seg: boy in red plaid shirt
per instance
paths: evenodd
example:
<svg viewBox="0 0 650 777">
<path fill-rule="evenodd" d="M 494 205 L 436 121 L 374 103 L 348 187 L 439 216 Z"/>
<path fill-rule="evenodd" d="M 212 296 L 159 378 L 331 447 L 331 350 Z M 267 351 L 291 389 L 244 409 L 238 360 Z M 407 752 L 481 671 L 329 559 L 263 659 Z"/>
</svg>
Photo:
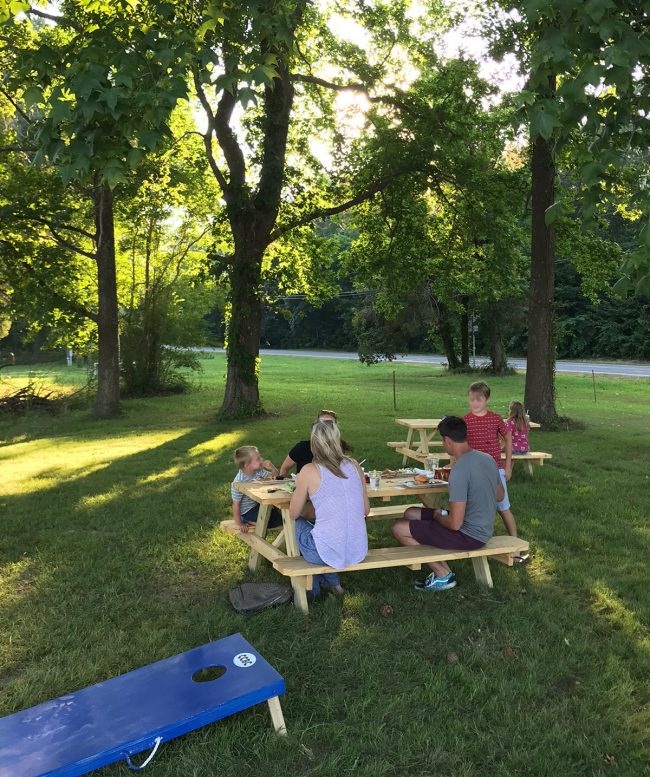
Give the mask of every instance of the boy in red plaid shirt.
<svg viewBox="0 0 650 777">
<path fill-rule="evenodd" d="M 512 435 L 501 416 L 487 409 L 487 405 L 490 397 L 490 388 L 485 382 L 480 381 L 471 384 L 468 391 L 468 399 L 471 412 L 462 417 L 467 424 L 467 441 L 471 448 L 485 453 L 493 457 L 498 467 L 504 492 L 504 498 L 498 502 L 497 509 L 509 534 L 517 537 L 517 526 L 511 510 L 507 489 L 507 481 L 511 478 L 512 466 Z M 502 461 L 501 438 L 505 441 L 505 466 Z"/>
</svg>

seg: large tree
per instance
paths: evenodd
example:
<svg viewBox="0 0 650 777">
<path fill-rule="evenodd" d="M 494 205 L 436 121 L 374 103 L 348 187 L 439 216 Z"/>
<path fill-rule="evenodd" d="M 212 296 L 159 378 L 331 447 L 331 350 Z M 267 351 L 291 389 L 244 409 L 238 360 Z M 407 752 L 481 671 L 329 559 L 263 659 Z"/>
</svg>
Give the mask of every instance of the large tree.
<svg viewBox="0 0 650 777">
<path fill-rule="evenodd" d="M 375 290 L 378 316 L 371 313 L 360 318 L 366 357 L 400 350 L 400 331 L 409 338 L 413 325 L 428 332 L 432 342 L 441 343 L 451 369 L 469 363 L 469 312 L 480 313 L 489 326 L 497 370 L 505 366 L 497 324 L 501 319 L 494 307 L 511 304 L 507 300 L 520 293 L 522 275 L 526 275 L 523 218 L 527 178 L 520 164 L 512 165 L 506 155 L 510 111 L 494 108 L 489 112 L 481 106 L 491 94 L 491 87 L 477 76 L 475 62 L 458 60 L 433 68 L 411 86 L 412 99 L 444 108 L 444 123 L 426 121 L 434 116 L 408 114 L 402 126 L 431 146 L 438 144 L 443 151 L 431 155 L 444 174 L 443 179 L 425 174 L 426 163 L 374 200 L 359 207 L 354 219 L 360 233 L 348 254 L 348 269 L 355 274 L 359 286 Z M 380 337 L 372 351 L 372 331 Z"/>
<path fill-rule="evenodd" d="M 230 234 L 228 244 L 219 253 L 219 266 L 227 272 L 231 290 L 231 313 L 227 330 L 228 370 L 222 413 L 232 416 L 259 412 L 258 361 L 262 303 L 261 282 L 266 263 L 273 262 L 274 244 L 306 229 L 318 219 L 339 214 L 379 195 L 404 175 L 417 171 L 439 185 L 445 177 L 444 125 L 448 117 L 444 100 L 434 103 L 410 94 L 409 85 L 420 67 L 431 68 L 433 31 L 443 18 L 438 9 L 415 20 L 408 15 L 410 3 L 396 0 L 371 6 L 352 0 L 338 4 L 338 28 L 328 7 L 297 0 L 248 1 L 216 12 L 207 7 L 199 29 L 204 44 L 197 49 L 193 84 L 206 116 L 205 146 L 210 166 L 221 188 Z M 360 133 L 346 133 L 337 120 L 337 98 L 355 94 L 365 102 Z M 414 134 L 402 125 L 405 114 L 418 115 L 426 135 Z M 355 25 L 360 39 L 366 38 L 365 44 L 354 44 L 333 30 Z M 329 163 L 319 160 L 315 140 L 328 147 Z M 440 67 L 434 74 L 444 79 L 447 69 Z M 449 88 L 455 92 L 460 87 L 450 79 Z"/>
<path fill-rule="evenodd" d="M 580 171 L 583 191 L 581 215 L 587 226 L 593 220 L 598 201 L 607 196 L 621 164 L 621 151 L 647 146 L 650 135 L 650 72 L 649 5 L 635 0 L 556 0 L 522 0 L 512 3 L 489 3 L 512 12 L 512 6 L 519 12 L 491 21 L 495 52 L 516 51 L 527 83 L 519 99 L 529 131 L 531 148 L 531 188 L 532 192 L 531 275 L 528 335 L 528 363 L 525 401 L 533 419 L 544 422 L 556 421 L 555 393 L 554 292 L 555 243 L 554 222 L 562 213 L 562 203 L 556 201 L 556 156 L 563 148 L 572 147 L 574 166 Z M 650 228 L 642 231 L 640 248 L 628 266 L 644 283 L 650 254 Z M 650 210 L 650 199 L 646 194 L 639 205 L 647 214 Z"/>
<path fill-rule="evenodd" d="M 93 228 L 82 235 L 93 242 L 92 252 L 76 247 L 94 259 L 97 279 L 98 383 L 95 412 L 98 417 L 108 418 L 118 413 L 120 368 L 118 311 L 115 260 L 114 190 L 140 162 L 146 153 L 160 146 L 168 134 L 169 117 L 178 100 L 187 94 L 185 77 L 191 40 L 188 33 L 172 26 L 173 6 L 166 2 L 127 0 L 67 0 L 61 4 L 61 14 L 54 14 L 27 1 L 0 2 L 0 21 L 3 25 L 2 60 L 9 73 L 1 88 L 22 121 L 30 128 L 25 149 L 35 164 L 47 163 L 56 169 L 64 183 L 74 182 L 90 199 L 93 206 Z"/>
</svg>

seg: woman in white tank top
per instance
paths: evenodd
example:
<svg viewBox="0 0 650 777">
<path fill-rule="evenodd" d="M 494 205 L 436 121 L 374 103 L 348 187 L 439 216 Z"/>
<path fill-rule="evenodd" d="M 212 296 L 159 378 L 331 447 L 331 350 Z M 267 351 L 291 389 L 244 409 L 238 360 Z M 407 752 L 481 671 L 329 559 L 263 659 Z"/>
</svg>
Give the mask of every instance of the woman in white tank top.
<svg viewBox="0 0 650 777">
<path fill-rule="evenodd" d="M 290 508 L 291 517 L 296 521 L 296 534 L 299 548 L 304 559 L 312 563 L 328 565 L 336 569 L 341 569 L 365 559 L 368 547 L 365 518 L 370 510 L 363 473 L 357 462 L 345 456 L 342 449 L 339 429 L 333 421 L 318 421 L 313 425 L 310 443 L 314 458 L 312 463 L 304 466 L 296 479 L 296 489 L 292 497 Z M 343 591 L 337 572 L 314 576 L 311 597 L 318 597 L 321 587 L 340 595 Z M 314 510 L 307 503 L 310 499 Z"/>
</svg>

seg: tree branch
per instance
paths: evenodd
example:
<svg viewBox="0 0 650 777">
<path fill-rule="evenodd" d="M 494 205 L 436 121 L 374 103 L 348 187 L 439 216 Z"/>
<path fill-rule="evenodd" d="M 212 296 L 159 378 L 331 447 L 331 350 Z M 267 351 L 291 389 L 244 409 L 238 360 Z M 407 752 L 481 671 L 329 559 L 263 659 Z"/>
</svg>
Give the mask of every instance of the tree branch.
<svg viewBox="0 0 650 777">
<path fill-rule="evenodd" d="M 72 252 L 85 257 L 96 263 L 96 256 L 94 253 L 88 252 L 71 243 L 60 236 L 56 230 L 50 224 L 44 224 L 49 230 L 56 243 L 62 247 Z"/>
<path fill-rule="evenodd" d="M 412 107 L 405 102 L 391 95 L 371 95 L 368 87 L 361 83 L 337 84 L 316 76 L 304 74 L 293 74 L 289 77 L 294 81 L 300 83 L 306 83 L 322 87 L 333 91 L 342 92 L 350 91 L 359 93 L 365 95 L 368 100 L 371 104 L 386 104 L 400 109 L 408 113 L 413 113 Z"/>
<path fill-rule="evenodd" d="M 88 309 L 84 306 L 73 300 L 68 299 L 54 289 L 38 275 L 33 266 L 26 262 L 21 263 L 26 272 L 33 278 L 37 285 L 46 290 L 58 304 L 62 308 L 93 321 L 96 325 L 98 322 L 98 315 Z"/>
<path fill-rule="evenodd" d="M 377 180 L 360 193 L 338 205 L 334 206 L 318 208 L 284 225 L 280 226 L 273 231 L 270 236 L 270 243 L 287 233 L 298 227 L 303 226 L 317 219 L 326 217 L 336 215 L 371 199 L 378 193 L 382 191 L 401 175 L 397 173 Z"/>
<path fill-rule="evenodd" d="M 98 318 L 97 314 L 89 310 L 84 306 L 77 302 L 64 297 L 61 293 L 52 288 L 38 273 L 31 264 L 23 260 L 19 260 L 19 264 L 24 270 L 36 283 L 40 287 L 46 290 L 59 305 L 63 309 L 89 319 L 98 324 Z M 0 239 L 0 243 L 4 244 L 16 256 L 16 247 L 6 239 Z"/>
<path fill-rule="evenodd" d="M 0 88 L 0 92 L 11 104 L 19 115 L 28 123 L 33 123 L 29 117 L 22 109 L 16 101 L 2 88 Z"/>
<path fill-rule="evenodd" d="M 83 31 L 81 27 L 65 16 L 57 16 L 32 7 L 27 10 L 28 14 L 36 16 L 46 20 L 55 22 L 58 25 L 65 27 L 67 26 L 80 32 Z"/>
<path fill-rule="evenodd" d="M 263 148 L 261 170 L 258 188 L 255 198 L 255 206 L 262 218 L 264 229 L 270 232 L 275 223 L 280 205 L 284 176 L 288 132 L 293 101 L 293 88 L 287 72 L 285 62 L 281 61 L 278 67 L 278 75 L 273 84 L 265 84 L 265 99 Z"/>
<path fill-rule="evenodd" d="M 227 202 L 230 194 L 228 183 L 224 175 L 218 165 L 214 156 L 212 144 L 212 138 L 214 130 L 215 116 L 196 72 L 193 74 L 195 89 L 206 114 L 208 121 L 208 127 L 205 134 L 198 133 L 203 139 L 207 157 L 210 168 L 221 189 Z"/>
<path fill-rule="evenodd" d="M 237 102 L 235 95 L 223 90 L 214 118 L 214 128 L 217 139 L 226 160 L 230 174 L 230 185 L 239 188 L 243 187 L 245 183 L 245 161 L 244 156 L 235 134 L 229 124 L 234 108 Z"/>
<path fill-rule="evenodd" d="M 89 232 L 81 228 L 70 225 L 62 225 L 57 228 L 60 230 L 74 232 L 96 242 L 97 235 Z M 52 221 L 34 216 L 31 216 L 22 218 L 33 221 L 44 225 L 57 237 L 51 222 Z M 89 256 L 94 259 L 94 255 L 90 254 L 83 254 Z"/>
</svg>

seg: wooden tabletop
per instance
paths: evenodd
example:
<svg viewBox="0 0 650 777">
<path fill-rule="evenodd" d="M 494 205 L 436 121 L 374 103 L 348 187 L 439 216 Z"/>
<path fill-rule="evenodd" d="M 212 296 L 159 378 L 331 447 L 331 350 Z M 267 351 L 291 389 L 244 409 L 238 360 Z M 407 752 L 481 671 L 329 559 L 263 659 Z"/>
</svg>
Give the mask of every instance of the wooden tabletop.
<svg viewBox="0 0 650 777">
<path fill-rule="evenodd" d="M 419 418 L 404 418 L 400 419 L 395 419 L 395 423 L 406 426 L 411 429 L 436 429 L 438 426 L 441 420 L 440 418 L 431 418 L 427 419 Z M 530 429 L 539 429 L 541 424 L 530 421 Z"/>
<path fill-rule="evenodd" d="M 448 492 L 448 484 L 421 485 L 410 487 L 404 485 L 405 481 L 412 480 L 412 476 L 401 478 L 380 479 L 380 488 L 373 490 L 368 487 L 368 498 L 379 498 L 386 501 L 393 497 L 410 496 L 419 496 L 427 494 L 439 494 Z M 269 504 L 282 509 L 288 507 L 292 495 L 284 490 L 278 490 L 282 484 L 291 481 L 248 481 L 234 484 L 236 489 L 245 494 L 259 504 Z"/>
<path fill-rule="evenodd" d="M 437 428 L 441 419 L 418 419 L 413 418 L 409 419 L 395 419 L 396 423 L 412 429 L 424 429 Z"/>
</svg>

